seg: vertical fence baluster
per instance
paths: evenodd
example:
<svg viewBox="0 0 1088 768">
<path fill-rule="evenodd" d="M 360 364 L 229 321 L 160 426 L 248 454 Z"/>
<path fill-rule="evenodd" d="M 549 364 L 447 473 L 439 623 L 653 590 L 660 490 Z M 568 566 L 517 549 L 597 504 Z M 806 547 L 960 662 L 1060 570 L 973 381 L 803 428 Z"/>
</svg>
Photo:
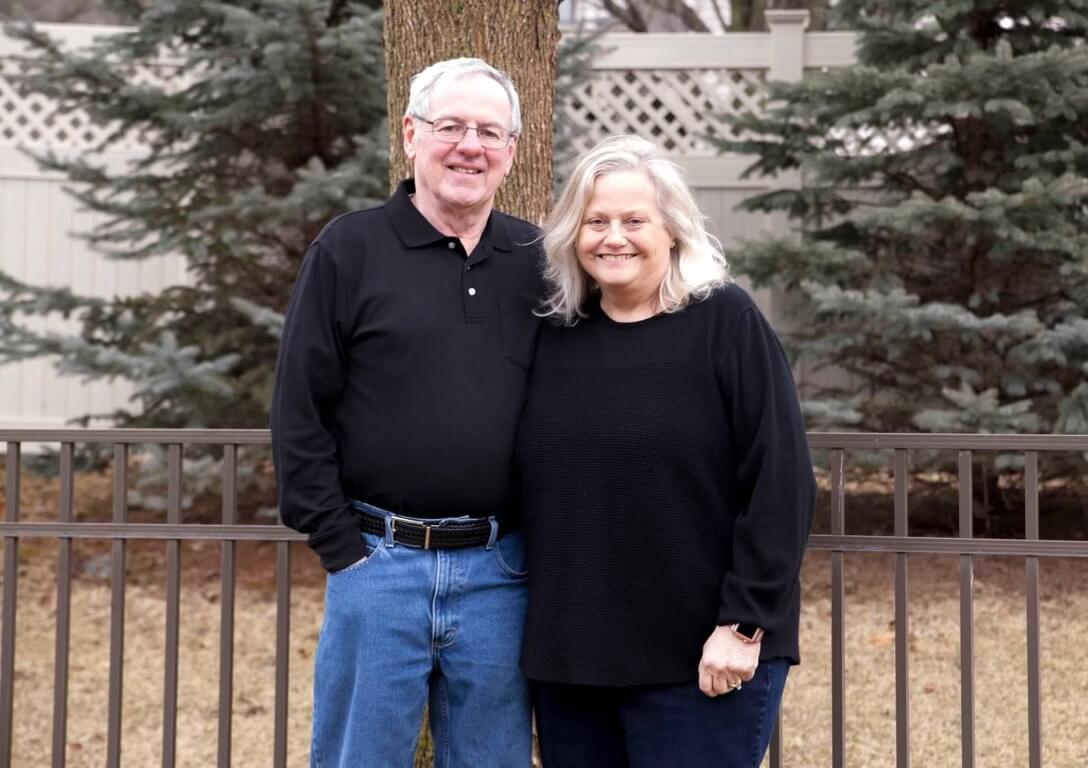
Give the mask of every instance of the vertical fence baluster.
<svg viewBox="0 0 1088 768">
<path fill-rule="evenodd" d="M 125 612 L 125 539 L 115 538 L 111 547 L 111 598 L 107 756 L 107 768 L 120 768 L 123 695 L 124 634 Z M 128 444 L 119 443 L 114 445 L 113 472 L 113 507 L 112 522 L 119 524 L 127 522 L 127 464 Z"/>
<path fill-rule="evenodd" d="M 235 589 L 235 541 L 224 540 L 221 545 L 221 599 L 218 746 L 218 768 L 229 768 L 231 761 L 233 674 L 234 609 Z M 226 525 L 234 525 L 237 520 L 237 446 L 225 445 L 222 464 L 222 522 Z"/>
<path fill-rule="evenodd" d="M 769 768 L 782 768 L 782 722 L 783 720 L 781 707 L 777 714 L 775 726 L 770 744 Z"/>
<path fill-rule="evenodd" d="M 4 537 L 4 571 L 2 627 L 0 631 L 2 646 L 0 650 L 0 766 L 10 768 L 12 756 L 14 673 L 18 560 L 18 539 L 13 535 Z M 7 442 L 6 447 L 5 488 L 5 522 L 15 523 L 18 519 L 20 490 L 20 464 L 21 444 L 16 442 Z"/>
<path fill-rule="evenodd" d="M 1040 628 L 1039 557 L 1026 557 L 1027 664 L 1028 680 L 1029 768 L 1040 768 L 1042 748 L 1041 741 L 1041 675 Z M 1030 541 L 1039 539 L 1038 473 L 1038 452 L 1029 450 L 1025 455 L 1025 538 Z"/>
<path fill-rule="evenodd" d="M 55 642 L 52 763 L 55 768 L 64 768 L 66 761 L 66 747 L 71 591 L 71 558 L 72 538 L 65 537 L 58 540 L 56 624 Z M 73 443 L 66 442 L 61 445 L 60 468 L 59 522 L 69 524 L 72 520 L 73 492 Z"/>
<path fill-rule="evenodd" d="M 973 555 L 960 555 L 960 630 L 961 660 L 961 748 L 963 768 L 974 768 L 975 762 L 975 685 L 973 607 Z M 959 538 L 964 539 L 973 539 L 972 451 L 960 450 L 958 456 L 959 522 Z"/>
<path fill-rule="evenodd" d="M 908 554 L 899 551 L 896 555 L 895 595 L 896 694 L 896 726 L 897 768 L 910 768 L 910 724 L 908 590 Z M 908 513 L 907 453 L 905 449 L 896 449 L 894 455 L 894 524 L 895 536 L 909 536 Z"/>
<path fill-rule="evenodd" d="M 832 551 L 831 556 L 832 578 L 831 596 L 832 604 L 832 686 L 832 755 L 834 768 L 845 768 L 845 690 L 844 659 L 845 648 L 844 625 L 844 604 L 845 600 L 842 551 Z M 845 535 L 844 454 L 843 449 L 832 449 L 831 454 L 831 512 L 830 535 Z"/>
<path fill-rule="evenodd" d="M 162 768 L 174 768 L 176 757 L 176 737 L 179 641 L 180 565 L 180 542 L 175 539 L 166 542 L 166 655 L 164 667 L 164 694 Z M 180 444 L 169 444 L 168 453 L 167 522 L 173 524 L 181 524 L 182 460 Z"/>
<path fill-rule="evenodd" d="M 290 542 L 283 541 L 278 543 L 277 570 L 277 598 L 276 657 L 274 743 L 274 768 L 286 768 L 289 667 L 290 599 Z"/>
</svg>

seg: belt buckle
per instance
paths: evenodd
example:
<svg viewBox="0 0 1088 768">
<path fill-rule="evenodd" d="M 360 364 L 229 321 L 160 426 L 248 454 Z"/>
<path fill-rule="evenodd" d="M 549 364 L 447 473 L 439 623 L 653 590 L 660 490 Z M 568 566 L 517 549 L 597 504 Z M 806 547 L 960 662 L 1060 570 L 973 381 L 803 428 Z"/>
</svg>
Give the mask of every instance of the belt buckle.
<svg viewBox="0 0 1088 768">
<path fill-rule="evenodd" d="M 408 525 L 415 526 L 423 529 L 424 533 L 424 542 L 422 548 L 426 550 L 430 549 L 430 538 L 432 526 L 426 523 L 420 521 L 401 517 L 391 514 L 391 532 L 395 535 L 398 522 Z"/>
</svg>

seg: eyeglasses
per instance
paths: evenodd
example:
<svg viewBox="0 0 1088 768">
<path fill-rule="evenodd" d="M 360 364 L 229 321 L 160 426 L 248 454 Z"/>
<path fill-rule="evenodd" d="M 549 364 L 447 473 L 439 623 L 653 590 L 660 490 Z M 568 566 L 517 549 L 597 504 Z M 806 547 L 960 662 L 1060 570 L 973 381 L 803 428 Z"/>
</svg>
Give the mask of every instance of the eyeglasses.
<svg viewBox="0 0 1088 768">
<path fill-rule="evenodd" d="M 439 140 L 447 143 L 456 144 L 463 140 L 469 130 L 475 131 L 481 146 L 490 149 L 502 149 L 507 147 L 512 139 L 516 134 L 497 126 L 487 125 L 472 127 L 450 118 L 442 118 L 432 121 L 413 114 L 414 118 L 430 126 L 431 133 Z"/>
</svg>

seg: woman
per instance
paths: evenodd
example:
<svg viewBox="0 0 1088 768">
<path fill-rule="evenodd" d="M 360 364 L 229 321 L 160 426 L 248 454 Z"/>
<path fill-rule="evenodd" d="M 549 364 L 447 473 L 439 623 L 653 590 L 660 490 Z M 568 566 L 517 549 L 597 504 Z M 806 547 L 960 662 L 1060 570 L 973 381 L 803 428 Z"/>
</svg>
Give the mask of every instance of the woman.
<svg viewBox="0 0 1088 768">
<path fill-rule="evenodd" d="M 791 372 L 775 334 L 746 293 L 729 280 L 726 262 L 676 167 L 646 140 L 621 136 L 605 140 L 581 159 L 545 226 L 546 275 L 550 291 L 534 366 L 518 439 L 529 545 L 530 597 L 521 665 L 532 683 L 543 761 L 547 768 L 758 766 L 770 739 L 789 665 L 798 663 L 799 570 L 811 519 L 815 484 Z"/>
</svg>

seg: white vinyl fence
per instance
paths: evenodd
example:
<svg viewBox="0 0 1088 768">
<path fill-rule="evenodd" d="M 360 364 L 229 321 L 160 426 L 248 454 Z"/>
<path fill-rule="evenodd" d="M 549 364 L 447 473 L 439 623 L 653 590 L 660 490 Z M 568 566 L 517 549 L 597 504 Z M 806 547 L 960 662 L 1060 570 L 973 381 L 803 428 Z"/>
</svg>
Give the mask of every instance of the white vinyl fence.
<svg viewBox="0 0 1088 768">
<path fill-rule="evenodd" d="M 559 107 L 585 129 L 581 149 L 612 133 L 634 132 L 660 144 L 686 169 L 701 206 L 726 246 L 738 239 L 785 231 L 785 221 L 777 217 L 742 214 L 733 209 L 745 197 L 768 186 L 767 181 L 739 179 L 750 159 L 718 154 L 703 137 L 726 135 L 718 116 L 725 112 L 758 112 L 762 108 L 768 80 L 799 80 L 807 70 L 850 66 L 854 61 L 854 33 L 805 33 L 806 11 L 768 11 L 770 32 L 721 35 L 665 34 L 611 34 L 601 40 L 603 52 L 594 63 L 594 79 Z M 0 32 L 0 270 L 28 283 L 70 286 L 75 292 L 105 297 L 151 291 L 186 281 L 183 261 L 176 257 L 133 263 L 106 260 L 74 235 L 92 228 L 96 215 L 80 209 L 68 193 L 64 177 L 41 171 L 24 149 L 51 149 L 59 153 L 89 152 L 105 130 L 80 114 L 58 115 L 55 103 L 18 87 L 11 78 L 20 70 L 22 48 Z M 105 413 L 126 405 L 129 391 L 123 382 L 86 382 L 58 375 L 49 360 L 37 360 L 0 367 L 0 426 L 55 426 L 89 413 Z M 78 47 L 98 35 L 115 33 L 117 28 L 77 25 L 41 25 L 68 46 Z M 142 148 L 134 143 L 100 159 L 119 169 Z M 781 317 L 783 297 L 762 291 L 757 300 L 773 319 Z M 798 185 L 796 175 L 773 180 L 777 186 Z"/>
<path fill-rule="evenodd" d="M 58 173 L 42 171 L 26 150 L 51 150 L 61 155 L 90 152 L 108 128 L 94 124 L 81 114 L 58 115 L 56 105 L 41 95 L 29 93 L 12 80 L 22 69 L 23 44 L 0 33 L 0 270 L 21 281 L 35 285 L 68 286 L 77 294 L 106 297 L 154 291 L 185 280 L 184 265 L 180 257 L 138 262 L 123 262 L 104 258 L 75 235 L 92 229 L 98 216 L 84 209 L 65 191 L 67 180 Z M 56 426 L 87 414 L 104 414 L 128 405 L 129 389 L 124 382 L 88 381 L 57 374 L 52 360 L 41 358 L 0 367 L 0 426 Z M 41 25 L 68 46 L 78 47 L 90 42 L 93 36 L 114 33 L 118 28 L 82 25 Z M 98 158 L 110 168 L 121 168 L 141 151 L 140 145 L 130 143 Z M 47 327 L 57 331 L 74 330 L 76 325 L 59 322 Z"/>
</svg>

